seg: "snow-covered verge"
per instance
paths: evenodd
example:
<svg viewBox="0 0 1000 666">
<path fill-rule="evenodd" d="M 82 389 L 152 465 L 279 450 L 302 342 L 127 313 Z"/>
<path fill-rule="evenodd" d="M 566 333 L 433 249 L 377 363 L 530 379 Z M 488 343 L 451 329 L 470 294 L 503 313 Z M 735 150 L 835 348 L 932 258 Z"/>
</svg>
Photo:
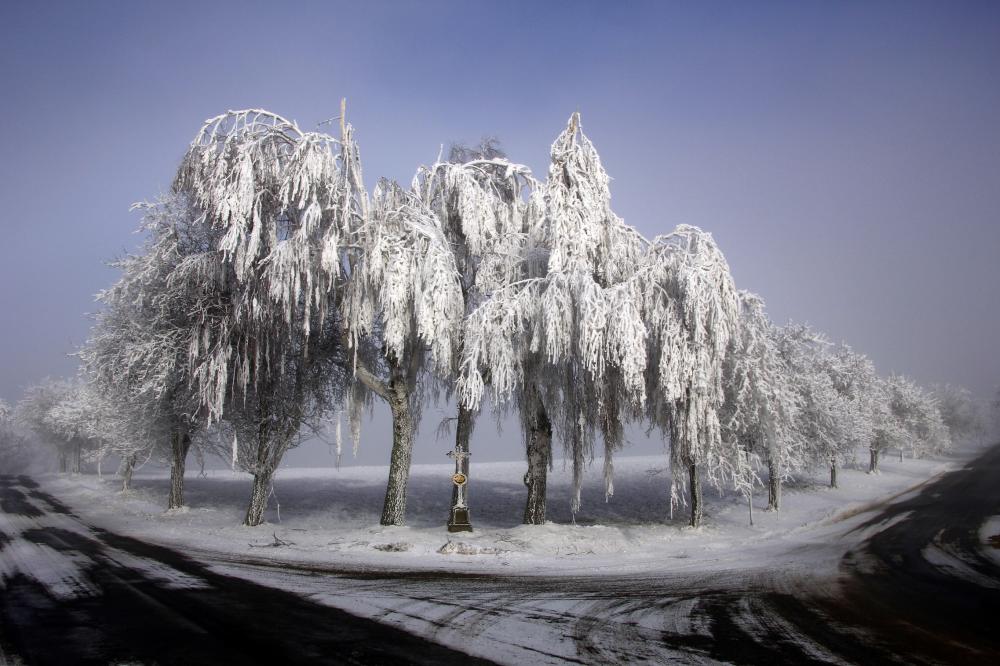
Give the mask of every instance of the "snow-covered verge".
<svg viewBox="0 0 1000 666">
<path fill-rule="evenodd" d="M 966 449 L 943 456 L 885 460 L 880 474 L 868 475 L 860 464 L 841 470 L 838 489 L 827 488 L 826 471 L 803 475 L 786 485 L 781 512 L 765 512 L 766 494 L 754 498 L 753 526 L 749 526 L 746 500 L 739 494 L 706 492 L 706 522 L 700 529 L 686 527 L 686 510 L 681 508 L 669 519 L 667 463 L 663 456 L 623 457 L 616 461 L 615 496 L 605 503 L 600 460 L 594 463 L 583 487 L 583 507 L 574 524 L 569 512 L 572 473 L 557 462 L 549 482 L 549 523 L 539 526 L 519 525 L 524 502 L 523 462 L 471 464 L 470 501 L 475 532 L 451 534 L 444 528 L 450 503 L 452 465 L 414 465 L 410 480 L 406 527 L 380 527 L 378 521 L 387 470 L 384 466 L 279 470 L 265 525 L 251 529 L 240 525 L 250 487 L 248 475 L 210 470 L 207 476 L 186 478 L 186 508 L 165 513 L 163 508 L 169 482 L 165 474 L 136 474 L 133 492 L 120 494 L 115 480 L 83 476 L 46 476 L 38 480 L 90 524 L 188 552 L 355 569 L 432 569 L 530 574 L 535 573 L 576 575 L 781 566 L 833 567 L 839 557 L 835 536 L 844 530 L 842 522 L 959 464 L 977 451 Z M 816 545 L 809 561 L 784 556 L 807 544 Z M 820 544 L 829 544 L 827 558 Z"/>
<path fill-rule="evenodd" d="M 992 517 L 985 522 L 980 530 L 980 537 L 983 545 L 983 549 L 989 557 L 990 557 L 1000 565 L 1000 514 Z"/>
</svg>

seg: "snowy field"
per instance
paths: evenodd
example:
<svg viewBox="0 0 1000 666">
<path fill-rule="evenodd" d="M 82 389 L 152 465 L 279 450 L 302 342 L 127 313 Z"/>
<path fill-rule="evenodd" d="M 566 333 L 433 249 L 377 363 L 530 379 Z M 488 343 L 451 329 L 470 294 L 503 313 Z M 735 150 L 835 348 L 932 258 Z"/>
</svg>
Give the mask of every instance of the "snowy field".
<svg viewBox="0 0 1000 666">
<path fill-rule="evenodd" d="M 766 512 L 766 491 L 754 497 L 754 526 L 749 526 L 747 505 L 743 496 L 706 489 L 706 525 L 695 530 L 686 526 L 687 510 L 682 507 L 669 519 L 667 460 L 662 456 L 622 457 L 616 461 L 615 496 L 604 502 L 600 459 L 591 467 L 583 491 L 583 507 L 574 524 L 570 512 L 570 470 L 557 461 L 549 482 L 549 523 L 540 527 L 519 525 L 526 491 L 522 483 L 524 463 L 472 463 L 470 481 L 473 533 L 449 534 L 445 528 L 450 502 L 451 465 L 413 465 L 405 527 L 378 526 L 387 468 L 357 467 L 279 470 L 264 526 L 253 528 L 240 526 L 251 484 L 248 475 L 216 470 L 203 477 L 191 472 L 186 479 L 186 509 L 164 512 L 168 483 L 167 472 L 136 474 L 133 492 L 122 495 L 118 479 L 51 475 L 40 479 L 47 490 L 64 500 L 84 519 L 103 528 L 191 552 L 347 569 L 427 569 L 534 574 L 596 575 L 780 566 L 779 558 L 788 557 L 788 566 L 834 567 L 841 553 L 834 536 L 843 530 L 842 521 L 957 465 L 977 451 L 970 448 L 943 456 L 903 460 L 887 455 L 877 476 L 862 471 L 862 460 L 840 471 L 840 489 L 828 489 L 825 469 L 786 483 L 781 512 Z M 804 545 L 814 546 L 807 563 L 792 555 Z"/>
</svg>

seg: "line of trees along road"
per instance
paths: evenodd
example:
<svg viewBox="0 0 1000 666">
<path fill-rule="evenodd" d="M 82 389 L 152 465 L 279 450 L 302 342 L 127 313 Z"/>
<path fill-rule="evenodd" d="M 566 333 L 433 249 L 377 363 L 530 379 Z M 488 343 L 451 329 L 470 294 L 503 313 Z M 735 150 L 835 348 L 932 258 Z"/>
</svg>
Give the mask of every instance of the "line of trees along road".
<svg viewBox="0 0 1000 666">
<path fill-rule="evenodd" d="M 357 448 L 363 411 L 376 399 L 389 404 L 393 438 L 381 524 L 403 524 L 414 436 L 425 406 L 445 399 L 454 401 L 456 479 L 467 478 L 471 434 L 487 394 L 494 409 L 519 416 L 527 459 L 525 523 L 545 522 L 546 478 L 557 442 L 571 461 L 575 488 L 571 509 L 578 512 L 583 472 L 602 445 L 606 496 L 613 495 L 614 458 L 631 423 L 661 433 L 671 452 L 670 511 L 688 505 L 692 526 L 702 521 L 702 483 L 733 488 L 750 497 L 766 469 L 769 509 L 780 510 L 782 480 L 805 468 L 827 466 L 835 488 L 838 468 L 867 445 L 872 473 L 888 449 L 920 455 L 982 430 L 983 414 L 968 392 L 948 385 L 926 391 L 902 376 L 878 377 L 869 358 L 804 326 L 774 326 L 760 297 L 737 289 L 722 252 L 709 233 L 688 225 L 648 240 L 613 213 L 607 172 L 575 113 L 552 145 L 550 169 L 544 181 L 506 157 L 493 140 L 474 148 L 460 147 L 417 171 L 409 188 L 381 179 L 369 193 L 363 180 L 360 151 L 342 108 L 339 136 L 302 131 L 295 123 L 265 110 L 232 111 L 206 121 L 188 149 L 168 194 L 142 206 L 144 246 L 114 263 L 122 277 L 99 297 L 101 304 L 75 381 L 47 381 L 29 390 L 15 409 L 3 408 L 4 441 L 23 443 L 24 428 L 57 447 L 60 471 L 79 471 L 81 462 L 117 454 L 125 490 L 135 468 L 151 458 L 170 461 L 169 509 L 182 507 L 184 472 L 189 455 L 221 455 L 254 477 L 244 524 L 261 524 L 276 470 L 285 452 L 335 420 L 338 456 L 342 417 Z M 466 494 L 456 487 L 453 502 L 463 509 Z"/>
</svg>

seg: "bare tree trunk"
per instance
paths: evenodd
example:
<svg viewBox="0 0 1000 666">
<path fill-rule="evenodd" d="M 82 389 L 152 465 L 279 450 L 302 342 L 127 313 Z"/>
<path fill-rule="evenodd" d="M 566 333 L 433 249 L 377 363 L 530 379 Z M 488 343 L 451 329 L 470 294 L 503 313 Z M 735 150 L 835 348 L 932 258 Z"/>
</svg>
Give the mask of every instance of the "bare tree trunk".
<svg viewBox="0 0 1000 666">
<path fill-rule="evenodd" d="M 527 417 L 526 450 L 528 468 L 524 481 L 528 491 L 523 520 L 524 524 L 544 524 L 546 517 L 546 497 L 547 473 L 551 455 L 552 428 L 543 403 L 535 385 L 530 383 L 526 386 L 525 407 Z"/>
<path fill-rule="evenodd" d="M 407 486 L 411 463 L 414 434 L 414 427 L 406 382 L 399 371 L 394 369 L 392 378 L 389 385 L 389 403 L 392 415 L 393 429 L 393 440 L 388 481 L 380 524 L 385 525 L 403 525 L 405 520 L 406 496 Z"/>
<path fill-rule="evenodd" d="M 245 526 L 256 527 L 263 523 L 264 517 L 272 487 L 274 468 L 266 467 L 254 473 L 252 484 L 251 496 L 243 523 Z"/>
<path fill-rule="evenodd" d="M 532 429 L 529 433 L 527 448 L 528 471 L 525 476 L 525 483 L 528 490 L 523 520 L 523 524 L 544 524 L 546 519 L 546 508 L 547 474 L 551 449 L 551 430 L 544 427 Z"/>
<path fill-rule="evenodd" d="M 168 502 L 168 509 L 177 509 L 183 506 L 184 477 L 187 454 L 191 444 L 191 440 L 187 433 L 180 430 L 175 430 L 171 437 L 171 464 L 170 487 Z"/>
<path fill-rule="evenodd" d="M 246 515 L 244 521 L 243 525 L 254 527 L 260 525 L 263 521 L 263 516 L 267 506 L 273 477 L 273 469 L 266 467 L 254 473 L 251 496 Z"/>
<path fill-rule="evenodd" d="M 205 458 L 204 454 L 200 448 L 196 448 L 194 452 L 196 460 L 199 466 L 199 478 L 203 477 L 207 477 L 205 470 Z"/>
<path fill-rule="evenodd" d="M 124 492 L 131 490 L 132 479 L 137 458 L 136 452 L 125 456 L 122 461 L 120 472 L 122 479 L 122 487 L 121 491 Z"/>
<path fill-rule="evenodd" d="M 870 463 L 869 472 L 870 474 L 879 472 L 879 464 L 880 452 L 878 449 L 870 447 Z"/>
<path fill-rule="evenodd" d="M 691 504 L 690 523 L 691 527 L 700 527 L 703 516 L 703 508 L 702 489 L 699 475 L 696 463 L 689 463 L 688 467 L 689 471 L 690 495 Z"/>
<path fill-rule="evenodd" d="M 838 488 L 837 469 L 837 461 L 835 456 L 831 456 L 830 465 L 830 488 Z"/>
<path fill-rule="evenodd" d="M 780 510 L 781 496 L 781 478 L 777 471 L 775 463 L 769 456 L 768 459 L 769 485 L 769 501 L 767 509 L 770 511 L 776 511 Z"/>
<path fill-rule="evenodd" d="M 469 467 L 469 445 L 473 419 L 473 412 L 460 403 L 458 408 L 455 449 L 456 475 L 461 475 L 465 478 L 463 483 L 453 483 L 452 505 L 448 522 L 448 532 L 472 531 L 471 516 L 468 499 Z"/>
<path fill-rule="evenodd" d="M 272 423 L 265 409 L 259 412 L 259 421 L 257 436 L 257 451 L 250 499 L 243 525 L 254 527 L 260 525 L 264 520 L 264 514 L 268 506 L 268 501 L 273 489 L 273 477 L 296 431 L 271 427 Z M 280 519 L 280 505 L 278 509 Z"/>
</svg>

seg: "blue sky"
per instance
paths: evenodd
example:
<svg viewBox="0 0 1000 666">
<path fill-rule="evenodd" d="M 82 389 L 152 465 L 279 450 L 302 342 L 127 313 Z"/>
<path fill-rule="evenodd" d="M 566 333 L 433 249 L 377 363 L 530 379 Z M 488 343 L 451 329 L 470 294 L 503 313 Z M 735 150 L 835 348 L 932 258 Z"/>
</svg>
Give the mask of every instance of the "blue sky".
<svg viewBox="0 0 1000 666">
<path fill-rule="evenodd" d="M 434 159 L 441 144 L 496 134 L 511 157 L 544 174 L 549 144 L 576 109 L 613 178 L 613 205 L 620 215 L 647 235 L 667 232 L 681 222 L 711 230 L 729 259 L 738 285 L 763 294 L 775 321 L 804 320 L 870 354 L 882 372 L 906 372 L 922 382 L 955 381 L 986 395 L 1000 382 L 1000 14 L 1000 3 L 887 2 L 789 3 L 553 2 L 173 3 L 8 1 L 0 4 L 0 95 L 3 99 L 0 171 L 0 313 L 0 397 L 13 402 L 32 381 L 74 371 L 68 352 L 85 340 L 94 294 L 116 278 L 101 262 L 135 246 L 137 220 L 128 205 L 167 189 L 175 166 L 203 120 L 228 109 L 260 106 L 297 120 L 305 129 L 337 114 L 342 96 L 358 133 L 369 187 L 381 175 L 408 181 L 417 165 Z"/>
</svg>

